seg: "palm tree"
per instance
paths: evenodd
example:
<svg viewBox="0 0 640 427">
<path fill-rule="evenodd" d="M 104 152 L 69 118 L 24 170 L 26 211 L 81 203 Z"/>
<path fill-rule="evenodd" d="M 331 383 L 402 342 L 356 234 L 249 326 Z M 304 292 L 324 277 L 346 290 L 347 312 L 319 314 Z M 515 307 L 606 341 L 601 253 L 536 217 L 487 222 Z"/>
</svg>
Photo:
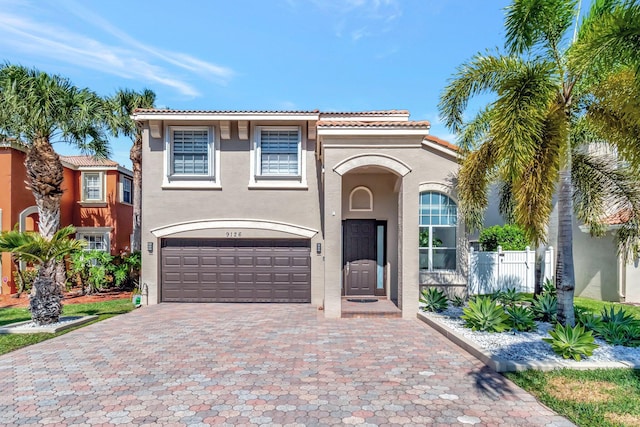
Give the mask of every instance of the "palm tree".
<svg viewBox="0 0 640 427">
<path fill-rule="evenodd" d="M 58 155 L 52 147 L 52 142 L 63 141 L 74 145 L 84 152 L 104 158 L 108 153 L 108 144 L 105 134 L 105 115 L 104 100 L 90 90 L 77 88 L 66 78 L 17 65 L 6 64 L 0 68 L 0 138 L 13 138 L 23 143 L 27 149 L 25 163 L 28 184 L 34 196 L 39 216 L 39 229 L 42 236 L 51 238 L 60 226 L 60 200 L 62 196 L 63 168 Z M 57 275 L 59 287 L 64 285 L 64 270 L 62 264 Z M 48 292 L 49 288 L 44 287 L 41 292 Z M 52 281 L 56 273 L 52 272 Z"/>
<path fill-rule="evenodd" d="M 601 235 L 604 231 L 603 220 L 607 213 L 624 209 L 630 217 L 623 240 L 637 242 L 640 217 L 640 187 L 635 169 L 640 165 L 640 143 L 637 123 L 628 118 L 638 116 L 637 97 L 640 93 L 640 56 L 638 52 L 638 36 L 640 32 L 640 6 L 636 1 L 596 0 L 585 18 L 571 31 L 579 6 L 575 0 L 515 0 L 506 10 L 505 28 L 506 32 L 505 53 L 494 51 L 479 53 L 461 66 L 442 94 L 439 106 L 447 126 L 457 133 L 463 157 L 458 186 L 462 212 L 470 228 L 480 228 L 490 185 L 496 182 L 501 194 L 501 208 L 518 224 L 536 244 L 544 243 L 555 196 L 557 200 L 558 219 L 556 288 L 558 292 L 558 320 L 565 324 L 574 325 L 573 299 L 575 286 L 573 256 L 572 227 L 574 214 L 591 227 L 592 234 Z M 484 93 L 493 94 L 494 99 L 467 122 L 462 119 L 470 98 Z M 610 95 L 601 91 L 605 82 L 618 82 L 618 93 L 625 95 L 613 102 Z M 621 248 L 629 249 L 633 244 Z"/>
<path fill-rule="evenodd" d="M 142 177 L 141 173 L 142 161 L 142 129 L 139 123 L 132 120 L 132 115 L 136 109 L 143 108 L 153 108 L 156 96 L 154 92 L 148 89 L 144 89 L 140 92 L 125 89 L 121 89 L 110 99 L 111 109 L 115 113 L 111 116 L 110 127 L 113 134 L 117 136 L 121 134 L 132 139 L 133 144 L 130 153 L 130 158 L 132 162 L 133 172 L 133 233 L 132 252 L 141 251 L 141 220 L 142 200 L 141 196 L 142 188 Z"/>
<path fill-rule="evenodd" d="M 38 272 L 33 284 L 30 299 L 30 308 L 33 322 L 38 325 L 44 325 L 58 322 L 62 309 L 62 296 L 60 288 L 53 278 L 56 263 L 62 260 L 64 256 L 72 252 L 80 250 L 84 247 L 85 242 L 72 239 L 69 237 L 76 232 L 72 226 L 68 226 L 57 231 L 49 238 L 43 236 L 36 232 L 21 232 L 14 230 L 0 233 L 0 252 L 10 252 L 21 261 L 31 262 L 36 265 Z"/>
</svg>

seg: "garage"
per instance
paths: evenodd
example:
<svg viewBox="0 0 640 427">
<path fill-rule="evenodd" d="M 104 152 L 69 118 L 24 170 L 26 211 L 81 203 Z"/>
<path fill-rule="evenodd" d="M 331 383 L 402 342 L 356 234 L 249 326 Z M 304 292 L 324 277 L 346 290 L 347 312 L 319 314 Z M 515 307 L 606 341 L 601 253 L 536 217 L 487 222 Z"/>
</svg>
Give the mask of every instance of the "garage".
<svg viewBox="0 0 640 427">
<path fill-rule="evenodd" d="M 163 239 L 161 243 L 161 302 L 256 302 L 309 303 L 311 297 L 310 240 L 297 239 L 293 240 L 277 239 Z"/>
</svg>

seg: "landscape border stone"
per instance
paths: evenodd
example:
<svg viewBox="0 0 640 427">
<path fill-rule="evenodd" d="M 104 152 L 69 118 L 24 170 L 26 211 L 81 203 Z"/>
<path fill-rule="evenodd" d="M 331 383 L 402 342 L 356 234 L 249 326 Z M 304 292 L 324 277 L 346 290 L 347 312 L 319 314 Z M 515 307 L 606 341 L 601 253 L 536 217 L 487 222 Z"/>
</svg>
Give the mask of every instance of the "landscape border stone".
<svg viewBox="0 0 640 427">
<path fill-rule="evenodd" d="M 10 324 L 4 325 L 0 327 L 0 334 L 23 334 L 46 333 L 55 333 L 77 326 L 90 322 L 98 318 L 97 314 L 87 316 L 71 316 L 61 317 L 59 323 L 51 325 L 37 326 L 25 326 L 32 323 L 32 320 L 27 321 L 17 322 Z"/>
</svg>

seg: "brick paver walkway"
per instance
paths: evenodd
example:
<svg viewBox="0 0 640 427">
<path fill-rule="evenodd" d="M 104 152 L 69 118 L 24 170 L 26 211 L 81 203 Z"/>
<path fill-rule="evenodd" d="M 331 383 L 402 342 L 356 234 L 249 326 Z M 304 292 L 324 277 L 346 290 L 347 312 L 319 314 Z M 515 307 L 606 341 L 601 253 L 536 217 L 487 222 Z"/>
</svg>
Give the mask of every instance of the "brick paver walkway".
<svg viewBox="0 0 640 427">
<path fill-rule="evenodd" d="M 143 308 L 0 357 L 0 425 L 205 425 L 225 423 L 229 425 L 402 425 L 449 425 L 562 426 L 571 425 L 501 376 L 494 373 L 417 320 L 387 319 L 350 319 L 324 320 L 311 305 L 164 304 Z"/>
</svg>

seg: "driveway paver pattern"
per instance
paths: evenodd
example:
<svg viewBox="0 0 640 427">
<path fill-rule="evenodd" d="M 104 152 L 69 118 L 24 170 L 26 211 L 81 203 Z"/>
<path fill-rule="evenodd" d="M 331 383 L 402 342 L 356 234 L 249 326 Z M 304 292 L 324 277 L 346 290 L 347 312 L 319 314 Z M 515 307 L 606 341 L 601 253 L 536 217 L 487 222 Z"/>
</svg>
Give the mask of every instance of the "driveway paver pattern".
<svg viewBox="0 0 640 427">
<path fill-rule="evenodd" d="M 418 320 L 386 319 L 326 319 L 311 305 L 273 304 L 163 304 L 144 308 L 77 330 L 65 335 L 0 357 L 0 425 L 76 426 L 147 425 L 334 425 L 419 425 L 572 426 L 501 375 L 491 371 Z"/>
</svg>

